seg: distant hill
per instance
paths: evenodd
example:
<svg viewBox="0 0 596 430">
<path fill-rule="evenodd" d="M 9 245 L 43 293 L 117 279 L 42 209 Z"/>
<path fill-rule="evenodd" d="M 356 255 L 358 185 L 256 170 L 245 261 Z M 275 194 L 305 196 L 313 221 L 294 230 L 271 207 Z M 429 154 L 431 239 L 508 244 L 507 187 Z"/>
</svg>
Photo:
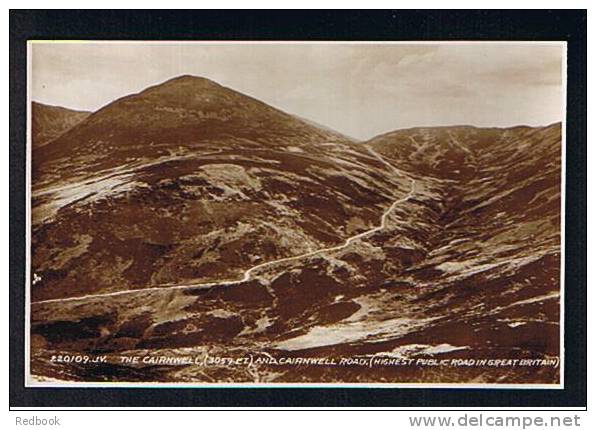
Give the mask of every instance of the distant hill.
<svg viewBox="0 0 596 430">
<path fill-rule="evenodd" d="M 36 102 L 32 102 L 32 144 L 36 148 L 46 144 L 59 136 L 82 121 L 90 115 L 90 112 L 73 110 L 62 107 L 48 105 Z"/>
</svg>

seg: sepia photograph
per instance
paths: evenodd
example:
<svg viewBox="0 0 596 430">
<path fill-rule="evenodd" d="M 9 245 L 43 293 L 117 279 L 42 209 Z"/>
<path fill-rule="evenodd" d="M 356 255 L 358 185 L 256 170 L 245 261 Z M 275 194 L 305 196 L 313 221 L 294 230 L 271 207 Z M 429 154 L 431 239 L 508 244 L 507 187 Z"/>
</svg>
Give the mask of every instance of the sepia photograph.
<svg viewBox="0 0 596 430">
<path fill-rule="evenodd" d="M 344 387 L 564 388 L 563 351 L 565 152 L 566 42 L 463 41 L 404 42 L 224 41 L 92 41 L 30 40 L 27 45 L 27 255 L 25 291 L 25 386 L 32 387 L 180 386 L 185 387 Z"/>
</svg>

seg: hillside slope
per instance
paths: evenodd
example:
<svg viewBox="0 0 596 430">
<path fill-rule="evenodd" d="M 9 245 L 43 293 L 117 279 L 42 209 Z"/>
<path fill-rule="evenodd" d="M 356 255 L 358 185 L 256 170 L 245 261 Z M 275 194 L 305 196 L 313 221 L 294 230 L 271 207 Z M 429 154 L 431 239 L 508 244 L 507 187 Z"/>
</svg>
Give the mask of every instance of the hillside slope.
<svg viewBox="0 0 596 430">
<path fill-rule="evenodd" d="M 56 106 L 52 106 L 36 102 L 33 102 L 31 107 L 32 125 L 32 144 L 34 148 L 38 148 L 48 143 L 73 127 L 88 117 L 90 112 L 74 110 Z"/>
<path fill-rule="evenodd" d="M 192 151 L 216 151 L 227 145 L 232 145 L 236 148 L 283 148 L 299 145 L 324 142 L 350 142 L 343 135 L 315 126 L 257 100 L 204 78 L 184 75 L 117 100 L 97 111 L 55 141 L 52 146 L 38 150 L 34 162 L 34 174 L 40 184 L 48 177 L 59 173 L 62 180 L 73 177 L 80 178 L 90 168 L 96 171 L 117 167 L 126 162 L 151 160 Z"/>
<path fill-rule="evenodd" d="M 40 158 L 39 170 L 49 172 L 33 180 L 41 186 L 33 192 L 33 271 L 44 279 L 32 289 L 34 299 L 47 299 L 155 286 L 238 278 L 252 265 L 333 245 L 374 225 L 393 199 L 408 192 L 409 184 L 359 145 L 331 132 L 315 127 L 253 99 L 201 78 L 182 77 L 114 102 L 55 141 Z"/>
<path fill-rule="evenodd" d="M 32 368 L 37 375 L 70 380 L 213 382 L 386 382 L 557 383 L 560 369 L 550 364 L 559 354 L 561 146 L 561 126 L 500 128 L 445 127 L 398 130 L 358 144 L 298 121 L 233 93 L 230 116 L 212 129 L 192 131 L 177 120 L 183 111 L 155 109 L 171 97 L 194 112 L 194 100 L 205 98 L 188 90 L 185 102 L 175 82 L 154 88 L 103 109 L 53 143 L 52 147 L 93 145 L 77 172 L 60 173 L 61 151 L 47 152 L 42 185 L 34 192 L 32 269 L 38 279 L 32 289 Z M 240 357 L 257 354 L 272 360 L 291 357 L 352 358 L 356 363 L 339 366 L 299 366 L 264 363 L 253 366 L 167 366 L 122 364 L 117 357 L 137 354 L 159 357 L 213 356 Z M 372 358 L 437 360 L 442 359 L 540 359 L 547 365 L 508 366 L 361 366 L 358 361 Z M 78 352 L 109 357 L 107 365 L 48 364 L 47 354 Z M 236 282 L 248 268 L 283 259 L 261 269 L 245 282 Z M 237 123 L 251 128 L 249 137 L 238 130 Z M 152 111 L 151 124 L 137 118 Z"/>
</svg>

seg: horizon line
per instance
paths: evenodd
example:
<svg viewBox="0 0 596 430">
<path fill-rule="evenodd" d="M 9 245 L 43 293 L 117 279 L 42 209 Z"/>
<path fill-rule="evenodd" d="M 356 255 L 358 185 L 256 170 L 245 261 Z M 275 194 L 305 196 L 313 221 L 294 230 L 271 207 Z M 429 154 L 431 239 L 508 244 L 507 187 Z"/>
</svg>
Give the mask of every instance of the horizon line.
<svg viewBox="0 0 596 430">
<path fill-rule="evenodd" d="M 489 125 L 458 123 L 428 125 L 416 124 L 396 128 L 378 133 L 366 138 L 357 138 L 349 134 L 327 125 L 318 120 L 302 115 L 294 114 L 256 97 L 239 91 L 235 89 L 221 84 L 215 80 L 207 77 L 190 73 L 182 73 L 168 78 L 159 82 L 150 84 L 139 91 L 123 95 L 112 100 L 102 105 L 95 110 L 80 108 L 70 107 L 60 104 L 54 104 L 30 99 L 31 103 L 36 103 L 51 107 L 86 113 L 93 115 L 108 106 L 124 98 L 140 94 L 149 89 L 157 87 L 178 79 L 191 77 L 191 78 L 209 81 L 214 84 L 254 99 L 284 113 L 292 116 L 302 121 L 315 123 L 309 124 L 318 128 L 323 127 L 357 142 L 367 142 L 377 137 L 398 131 L 422 128 L 443 128 L 450 127 L 454 128 L 459 127 L 508 129 L 520 127 L 537 128 L 546 128 L 559 123 L 563 123 L 565 118 L 545 124 L 533 125 L 526 123 L 514 123 L 506 125 Z"/>
</svg>

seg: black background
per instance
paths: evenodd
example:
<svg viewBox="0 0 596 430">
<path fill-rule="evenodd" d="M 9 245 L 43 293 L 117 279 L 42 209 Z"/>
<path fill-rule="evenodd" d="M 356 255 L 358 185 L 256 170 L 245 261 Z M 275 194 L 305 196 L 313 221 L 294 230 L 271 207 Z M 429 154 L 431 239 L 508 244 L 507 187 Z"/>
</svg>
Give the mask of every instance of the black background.
<svg viewBox="0 0 596 430">
<path fill-rule="evenodd" d="M 364 11 L 83 11 L 74 10 L 30 11 L 10 10 L 10 17 L 10 387 L 10 407 L 155 407 L 244 406 L 261 407 L 284 406 L 320 407 L 485 407 L 586 407 L 586 105 L 586 10 L 530 11 L 488 10 Z M 27 39 L 128 40 L 378 40 L 485 40 L 568 41 L 566 197 L 565 319 L 565 390 L 501 389 L 265 388 L 242 389 L 238 388 L 156 389 L 120 388 L 24 388 L 25 199 L 26 115 L 26 43 Z"/>
</svg>

